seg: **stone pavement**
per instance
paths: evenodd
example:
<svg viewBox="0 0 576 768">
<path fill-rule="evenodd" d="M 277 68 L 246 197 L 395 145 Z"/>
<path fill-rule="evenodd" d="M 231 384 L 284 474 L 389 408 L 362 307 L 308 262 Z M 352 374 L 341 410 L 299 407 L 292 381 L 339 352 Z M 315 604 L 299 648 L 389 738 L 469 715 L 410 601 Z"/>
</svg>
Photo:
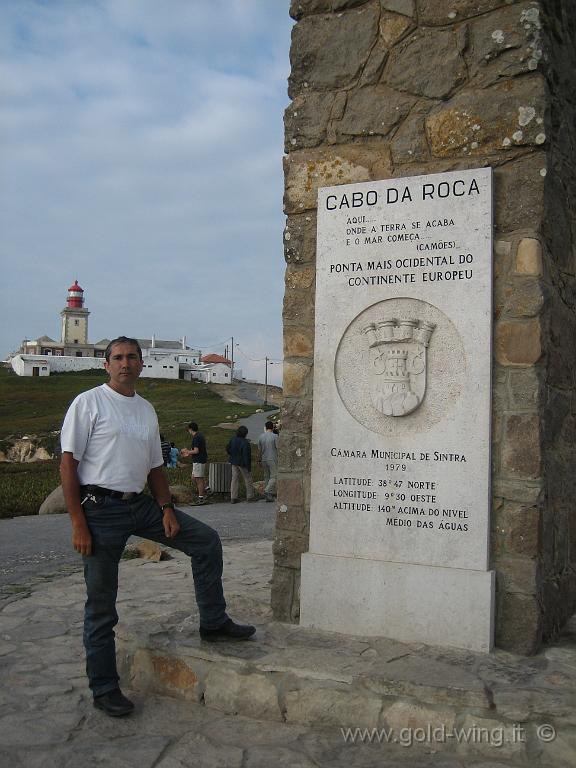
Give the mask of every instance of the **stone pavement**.
<svg viewBox="0 0 576 768">
<path fill-rule="evenodd" d="M 530 660 L 498 651 L 490 655 L 395 643 L 384 639 L 348 638 L 273 623 L 269 607 L 269 583 L 272 564 L 271 541 L 226 543 L 225 547 L 225 588 L 232 616 L 258 624 L 257 639 L 244 643 L 201 644 L 189 566 L 183 556 L 157 563 L 131 559 L 121 563 L 118 640 L 124 688 L 137 702 L 133 717 L 116 721 L 93 709 L 86 685 L 81 637 L 83 589 L 81 574 L 75 573 L 33 586 L 0 600 L 0 765 L 15 768 L 70 768 L 101 765 L 173 768 L 226 766 L 248 768 L 277 766 L 449 768 L 494 768 L 517 765 L 557 768 L 574 765 L 576 754 L 576 625 L 557 644 Z"/>
</svg>

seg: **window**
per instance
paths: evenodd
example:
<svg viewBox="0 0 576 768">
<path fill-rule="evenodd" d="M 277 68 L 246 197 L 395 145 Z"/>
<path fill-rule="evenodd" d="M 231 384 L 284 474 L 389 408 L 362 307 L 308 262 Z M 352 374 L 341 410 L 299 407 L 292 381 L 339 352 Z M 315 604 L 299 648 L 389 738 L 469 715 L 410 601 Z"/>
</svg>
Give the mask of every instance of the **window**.
<svg viewBox="0 0 576 768">
<path fill-rule="evenodd" d="M 74 320 L 74 325 L 77 326 L 79 326 L 79 320 L 77 319 Z"/>
<path fill-rule="evenodd" d="M 228 377 L 228 373 L 226 371 L 225 376 L 226 377 Z"/>
<path fill-rule="evenodd" d="M 76 351 L 75 355 L 77 356 L 75 357 L 82 357 L 82 351 Z"/>
</svg>

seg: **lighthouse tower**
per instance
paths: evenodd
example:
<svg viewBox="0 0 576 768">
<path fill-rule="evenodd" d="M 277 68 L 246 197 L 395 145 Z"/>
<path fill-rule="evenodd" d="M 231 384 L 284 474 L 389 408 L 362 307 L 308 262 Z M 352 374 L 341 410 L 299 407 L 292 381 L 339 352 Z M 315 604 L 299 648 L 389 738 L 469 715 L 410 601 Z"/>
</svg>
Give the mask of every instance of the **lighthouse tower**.
<svg viewBox="0 0 576 768">
<path fill-rule="evenodd" d="M 67 305 L 60 313 L 62 319 L 61 334 L 61 341 L 65 346 L 64 355 L 78 355 L 83 353 L 77 348 L 88 345 L 88 319 L 89 311 L 84 308 L 84 292 L 77 280 L 68 290 Z"/>
</svg>

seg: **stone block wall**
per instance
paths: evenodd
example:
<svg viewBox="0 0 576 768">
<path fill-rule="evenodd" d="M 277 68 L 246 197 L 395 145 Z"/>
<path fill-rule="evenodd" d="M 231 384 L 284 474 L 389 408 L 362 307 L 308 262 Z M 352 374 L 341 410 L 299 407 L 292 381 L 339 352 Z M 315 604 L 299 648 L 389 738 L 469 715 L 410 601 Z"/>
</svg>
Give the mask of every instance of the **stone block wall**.
<svg viewBox="0 0 576 768">
<path fill-rule="evenodd" d="M 576 50 L 575 8 L 570 0 L 292 0 L 290 12 L 295 21 L 291 49 L 290 104 L 285 113 L 286 288 L 284 306 L 285 401 L 280 449 L 279 500 L 272 599 L 275 616 L 284 621 L 298 621 L 300 556 L 308 548 L 314 324 L 316 190 L 324 186 L 486 166 L 494 168 L 494 300 L 492 565 L 497 573 L 497 646 L 522 653 L 532 653 L 573 613 L 576 604 L 574 499 L 576 495 L 576 220 L 575 216 Z"/>
</svg>

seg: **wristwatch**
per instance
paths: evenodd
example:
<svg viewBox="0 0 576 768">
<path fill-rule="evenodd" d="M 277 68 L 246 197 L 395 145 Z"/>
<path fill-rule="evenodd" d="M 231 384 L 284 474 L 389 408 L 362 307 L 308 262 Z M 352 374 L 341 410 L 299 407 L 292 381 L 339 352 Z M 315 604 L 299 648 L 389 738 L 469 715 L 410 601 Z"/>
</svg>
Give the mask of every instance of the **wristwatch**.
<svg viewBox="0 0 576 768">
<path fill-rule="evenodd" d="M 174 504 L 173 502 L 169 502 L 162 504 L 160 508 L 163 513 L 167 508 L 171 508 L 174 512 L 175 509 Z"/>
</svg>

